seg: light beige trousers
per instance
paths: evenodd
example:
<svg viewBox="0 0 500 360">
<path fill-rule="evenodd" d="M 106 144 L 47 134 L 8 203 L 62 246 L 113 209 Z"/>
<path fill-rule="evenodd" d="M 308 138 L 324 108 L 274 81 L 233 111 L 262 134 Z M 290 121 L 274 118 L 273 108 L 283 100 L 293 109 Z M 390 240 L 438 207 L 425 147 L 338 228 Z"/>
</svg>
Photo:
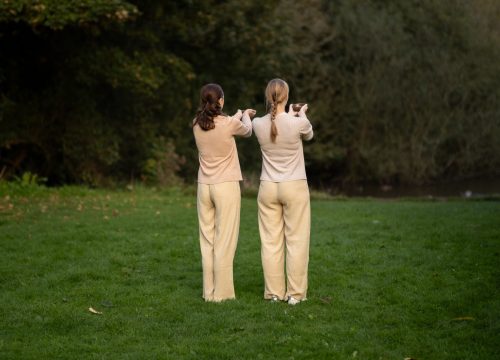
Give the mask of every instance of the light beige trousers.
<svg viewBox="0 0 500 360">
<path fill-rule="evenodd" d="M 233 283 L 233 261 L 237 245 L 239 231 L 241 195 L 239 181 L 214 184 L 198 184 L 197 199 L 197 205 L 199 224 L 200 245 L 202 258 L 203 278 L 203 298 L 207 301 L 219 301 L 236 298 Z"/>
<path fill-rule="evenodd" d="M 306 180 L 278 182 L 261 181 L 259 190 L 258 199 L 259 228 L 261 241 L 261 254 L 265 284 L 264 299 L 270 299 L 274 295 L 281 299 L 287 299 L 290 295 L 299 300 L 305 299 L 307 294 L 308 280 L 307 274 L 308 270 L 310 234 L 310 204 L 308 184 Z M 285 264 L 285 252 L 286 254 L 286 282 L 284 272 Z"/>
</svg>

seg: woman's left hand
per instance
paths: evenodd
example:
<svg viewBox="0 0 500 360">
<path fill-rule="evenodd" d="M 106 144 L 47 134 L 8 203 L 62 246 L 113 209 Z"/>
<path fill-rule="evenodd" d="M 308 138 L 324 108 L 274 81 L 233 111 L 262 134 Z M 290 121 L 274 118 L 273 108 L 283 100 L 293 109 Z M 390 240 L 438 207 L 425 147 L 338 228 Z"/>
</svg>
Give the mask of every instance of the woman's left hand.
<svg viewBox="0 0 500 360">
<path fill-rule="evenodd" d="M 244 114 L 248 115 L 250 118 L 250 119 L 254 117 L 256 113 L 256 110 L 252 109 L 246 109 L 244 112 Z"/>
<path fill-rule="evenodd" d="M 242 116 L 242 112 L 239 108 L 238 110 L 233 116 L 233 118 L 235 118 L 239 120 L 241 120 Z"/>
<path fill-rule="evenodd" d="M 289 108 L 288 113 L 289 115 L 296 116 L 298 112 L 293 109 L 293 104 L 289 104 Z"/>
</svg>

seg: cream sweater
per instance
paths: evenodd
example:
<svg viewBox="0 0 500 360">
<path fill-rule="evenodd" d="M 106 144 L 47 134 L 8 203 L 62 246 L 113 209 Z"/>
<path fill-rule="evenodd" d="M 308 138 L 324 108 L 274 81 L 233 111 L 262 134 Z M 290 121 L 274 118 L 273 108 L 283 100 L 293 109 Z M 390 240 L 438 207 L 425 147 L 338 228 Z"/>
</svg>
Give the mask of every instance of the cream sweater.
<svg viewBox="0 0 500 360">
<path fill-rule="evenodd" d="M 238 181 L 242 180 L 242 176 L 234 136 L 250 137 L 252 133 L 252 126 L 251 121 L 248 115 L 244 114 L 241 119 L 236 115 L 232 117 L 226 116 L 219 116 L 214 118 L 215 128 L 207 131 L 202 130 L 198 124 L 193 127 L 193 131 L 199 154 L 199 161 L 198 182 L 204 184 L 213 184 L 231 181 Z"/>
<path fill-rule="evenodd" d="M 262 156 L 262 170 L 260 180 L 276 182 L 281 182 L 307 179 L 305 169 L 302 139 L 309 140 L 313 138 L 313 130 L 310 121 L 305 117 L 295 117 L 285 112 L 278 113 L 275 120 L 278 132 L 275 143 L 272 142 L 270 137 L 271 127 L 271 120 L 269 114 L 260 118 L 255 118 L 252 122 L 254 132 L 258 139 L 261 148 Z"/>
</svg>

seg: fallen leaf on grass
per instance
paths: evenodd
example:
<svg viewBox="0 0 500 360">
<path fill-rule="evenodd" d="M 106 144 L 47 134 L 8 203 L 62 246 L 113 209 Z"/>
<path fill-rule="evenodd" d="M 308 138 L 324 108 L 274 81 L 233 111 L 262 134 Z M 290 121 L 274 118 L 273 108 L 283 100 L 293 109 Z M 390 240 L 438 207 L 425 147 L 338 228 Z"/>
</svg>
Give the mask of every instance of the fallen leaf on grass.
<svg viewBox="0 0 500 360">
<path fill-rule="evenodd" d="M 90 310 L 88 311 L 94 314 L 102 314 L 102 312 L 98 311 L 91 307 L 90 306 L 88 310 Z"/>
<path fill-rule="evenodd" d="M 454 321 L 468 321 L 475 320 L 475 318 L 470 316 L 463 316 L 465 317 L 459 317 L 451 319 Z"/>
<path fill-rule="evenodd" d="M 332 302 L 332 298 L 329 296 L 324 297 L 320 298 L 320 301 L 326 304 L 330 304 Z"/>
<path fill-rule="evenodd" d="M 101 304 L 102 306 L 110 308 L 114 306 L 112 302 L 110 301 L 104 300 L 106 301 L 102 301 Z"/>
</svg>

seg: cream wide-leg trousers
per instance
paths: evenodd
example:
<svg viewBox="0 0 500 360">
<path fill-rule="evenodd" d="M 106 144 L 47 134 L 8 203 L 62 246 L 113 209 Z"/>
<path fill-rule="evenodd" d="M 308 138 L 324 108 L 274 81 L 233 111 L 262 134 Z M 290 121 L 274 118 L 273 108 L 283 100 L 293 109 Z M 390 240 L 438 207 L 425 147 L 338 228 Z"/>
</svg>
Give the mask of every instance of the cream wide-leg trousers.
<svg viewBox="0 0 500 360">
<path fill-rule="evenodd" d="M 296 180 L 298 181 L 277 182 L 261 181 L 258 196 L 258 214 L 261 243 L 261 254 L 265 284 L 264 299 L 270 299 L 273 295 L 281 299 L 287 299 L 290 295 L 298 300 L 305 299 L 307 294 L 310 233 L 310 204 L 308 184 L 306 180 Z M 285 266 L 285 251 L 286 253 L 286 283 L 284 270 Z"/>
<path fill-rule="evenodd" d="M 239 231 L 241 195 L 239 181 L 214 184 L 204 184 L 198 183 L 197 200 L 197 205 L 199 224 L 200 245 L 202 258 L 203 278 L 203 298 L 207 301 L 219 301 L 236 298 L 233 283 L 233 261 L 237 245 Z"/>
</svg>

